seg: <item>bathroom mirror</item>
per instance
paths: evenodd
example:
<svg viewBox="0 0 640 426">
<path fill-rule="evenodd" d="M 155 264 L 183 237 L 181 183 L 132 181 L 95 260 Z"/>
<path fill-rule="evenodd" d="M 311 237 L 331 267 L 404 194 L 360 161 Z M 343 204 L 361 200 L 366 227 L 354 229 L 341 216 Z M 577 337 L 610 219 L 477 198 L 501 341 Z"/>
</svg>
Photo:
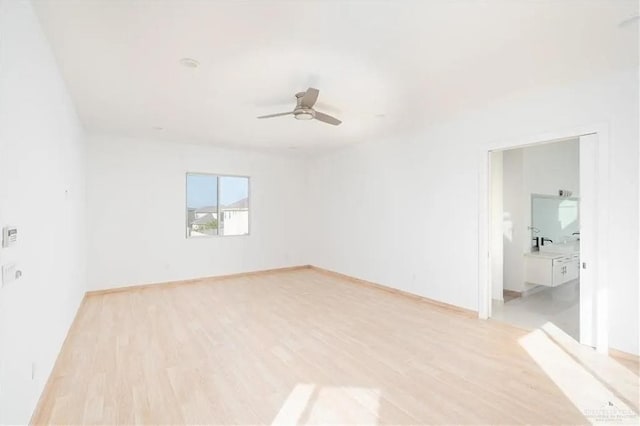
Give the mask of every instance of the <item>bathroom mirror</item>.
<svg viewBox="0 0 640 426">
<path fill-rule="evenodd" d="M 551 240 L 556 244 L 570 241 L 578 239 L 579 235 L 579 198 L 570 198 L 546 195 L 532 194 L 531 198 L 532 214 L 532 239 L 538 237 Z"/>
</svg>

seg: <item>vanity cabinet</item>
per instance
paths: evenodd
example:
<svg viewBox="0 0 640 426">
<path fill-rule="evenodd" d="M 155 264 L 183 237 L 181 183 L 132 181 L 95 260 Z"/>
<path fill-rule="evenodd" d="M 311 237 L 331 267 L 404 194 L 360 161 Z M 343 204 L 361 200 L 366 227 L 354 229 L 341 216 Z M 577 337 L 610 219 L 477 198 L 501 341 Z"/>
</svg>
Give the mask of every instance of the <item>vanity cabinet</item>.
<svg viewBox="0 0 640 426">
<path fill-rule="evenodd" d="M 579 278 L 579 266 L 580 264 L 579 253 L 568 253 L 564 254 L 535 252 L 525 254 L 525 280 L 527 283 L 554 287 Z"/>
</svg>

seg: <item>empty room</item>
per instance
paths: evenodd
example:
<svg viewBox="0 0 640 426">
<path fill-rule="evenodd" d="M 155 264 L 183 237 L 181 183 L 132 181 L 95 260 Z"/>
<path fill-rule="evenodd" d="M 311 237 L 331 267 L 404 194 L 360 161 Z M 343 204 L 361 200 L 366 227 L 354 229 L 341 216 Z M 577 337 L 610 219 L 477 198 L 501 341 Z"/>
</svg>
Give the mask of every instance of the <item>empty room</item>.
<svg viewBox="0 0 640 426">
<path fill-rule="evenodd" d="M 640 167 L 639 0 L 0 0 L 0 421 L 0 425 L 269 425 L 292 424 L 379 425 L 639 424 L 640 420 Z"/>
</svg>

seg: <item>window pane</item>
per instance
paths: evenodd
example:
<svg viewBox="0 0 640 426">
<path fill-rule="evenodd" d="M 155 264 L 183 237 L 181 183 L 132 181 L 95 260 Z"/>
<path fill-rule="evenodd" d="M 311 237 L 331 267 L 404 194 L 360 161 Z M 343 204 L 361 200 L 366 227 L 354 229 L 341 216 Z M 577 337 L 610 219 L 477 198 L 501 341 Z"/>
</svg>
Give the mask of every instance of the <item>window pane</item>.
<svg viewBox="0 0 640 426">
<path fill-rule="evenodd" d="M 217 176 L 213 175 L 197 174 L 187 174 L 187 236 L 192 237 L 218 235 L 218 195 Z"/>
<path fill-rule="evenodd" d="M 220 230 L 220 235 L 245 235 L 249 233 L 249 179 L 245 177 L 220 176 L 220 213 L 221 217 Z"/>
</svg>

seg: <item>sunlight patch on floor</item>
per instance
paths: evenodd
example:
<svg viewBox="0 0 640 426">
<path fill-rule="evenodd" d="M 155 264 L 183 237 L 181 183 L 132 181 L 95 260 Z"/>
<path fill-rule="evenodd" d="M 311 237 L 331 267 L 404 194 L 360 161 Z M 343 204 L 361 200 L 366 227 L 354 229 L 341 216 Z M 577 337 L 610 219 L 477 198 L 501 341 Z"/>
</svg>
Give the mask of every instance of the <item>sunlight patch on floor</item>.
<svg viewBox="0 0 640 426">
<path fill-rule="evenodd" d="M 320 386 L 312 384 L 298 384 L 289 395 L 271 424 L 276 425 L 323 424 L 344 424 L 377 425 L 380 401 L 380 390 L 375 388 L 353 387 Z"/>
<path fill-rule="evenodd" d="M 298 384 L 292 391 L 282 406 L 274 420 L 272 421 L 272 425 L 294 425 L 298 424 L 305 411 L 314 392 L 315 385 L 309 384 Z"/>
<path fill-rule="evenodd" d="M 615 365 L 615 361 L 607 362 L 607 357 L 596 353 L 588 348 L 581 349 L 576 347 L 577 343 L 551 323 L 547 323 L 518 340 L 520 344 L 549 377 L 581 412 L 591 424 L 637 424 L 640 420 L 637 410 L 637 390 L 633 391 L 631 387 L 638 377 L 629 372 L 630 376 Z M 612 386 L 620 378 L 624 379 L 625 386 Z M 596 358 L 586 354 L 585 350 L 589 350 Z"/>
<path fill-rule="evenodd" d="M 555 325 L 550 322 L 540 328 L 559 346 L 602 383 L 611 390 L 630 406 L 636 413 L 640 413 L 640 377 L 628 369 L 621 365 L 614 359 L 606 355 L 597 352 L 587 346 L 583 345 L 576 341 Z"/>
</svg>

